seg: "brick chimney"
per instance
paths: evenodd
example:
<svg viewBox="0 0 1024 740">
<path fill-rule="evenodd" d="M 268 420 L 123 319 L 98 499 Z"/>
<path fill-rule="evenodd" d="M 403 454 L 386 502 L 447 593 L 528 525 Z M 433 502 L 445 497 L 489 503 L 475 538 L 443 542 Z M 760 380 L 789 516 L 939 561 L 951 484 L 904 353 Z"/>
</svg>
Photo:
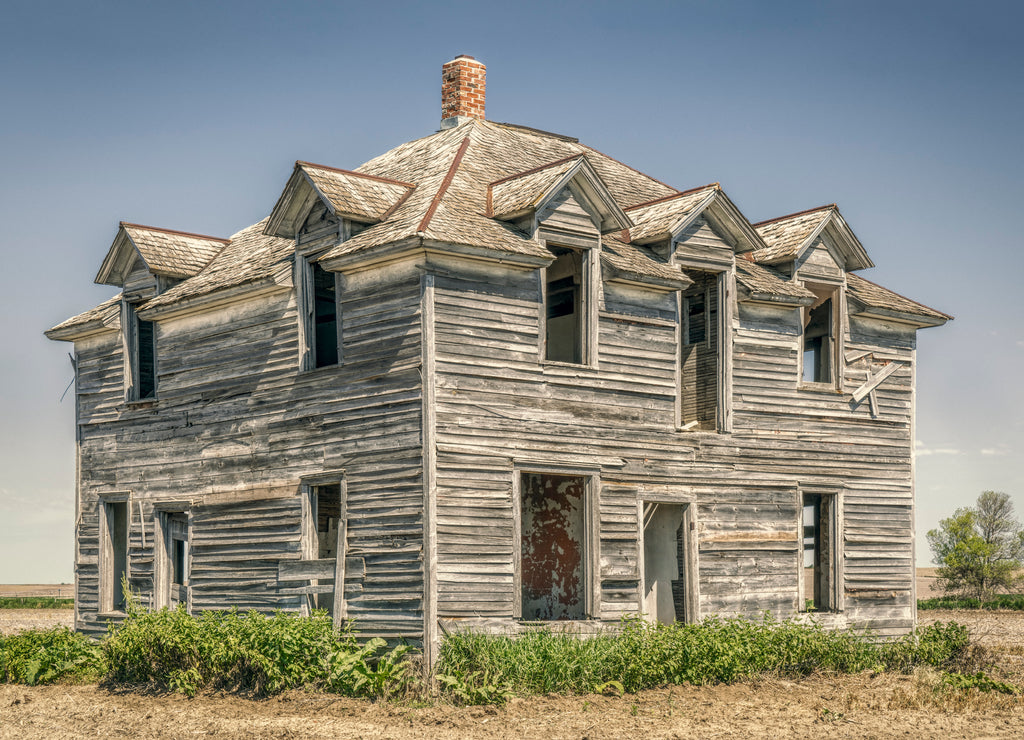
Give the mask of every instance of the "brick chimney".
<svg viewBox="0 0 1024 740">
<path fill-rule="evenodd" d="M 446 129 L 456 126 L 470 119 L 485 119 L 485 88 L 486 66 L 467 55 L 460 55 L 442 66 L 442 103 L 441 128 Z"/>
</svg>

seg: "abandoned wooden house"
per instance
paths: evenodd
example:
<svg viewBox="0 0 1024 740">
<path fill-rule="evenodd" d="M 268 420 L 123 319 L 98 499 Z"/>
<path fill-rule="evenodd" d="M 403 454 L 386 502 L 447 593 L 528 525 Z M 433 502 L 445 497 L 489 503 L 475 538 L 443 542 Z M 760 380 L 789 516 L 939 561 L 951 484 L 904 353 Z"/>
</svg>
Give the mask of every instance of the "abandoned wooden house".
<svg viewBox="0 0 1024 740">
<path fill-rule="evenodd" d="M 484 120 L 484 65 L 464 55 L 443 66 L 441 130 L 400 146 L 352 171 L 298 161 L 269 217 L 225 239 L 122 223 L 95 280 L 121 291 L 108 301 L 47 331 L 49 338 L 74 342 L 77 409 L 76 628 L 93 633 L 123 615 L 122 577 L 149 605 L 301 611 L 322 606 L 366 635 L 401 636 L 432 654 L 445 631 L 467 626 L 511 630 L 553 619 L 584 631 L 639 614 L 661 622 L 769 612 L 784 618 L 812 610 L 825 622 L 899 634 L 915 624 L 913 442 L 916 331 L 951 318 L 857 276 L 873 262 L 834 204 L 752 225 L 717 184 L 680 191 L 565 136 Z"/>
</svg>

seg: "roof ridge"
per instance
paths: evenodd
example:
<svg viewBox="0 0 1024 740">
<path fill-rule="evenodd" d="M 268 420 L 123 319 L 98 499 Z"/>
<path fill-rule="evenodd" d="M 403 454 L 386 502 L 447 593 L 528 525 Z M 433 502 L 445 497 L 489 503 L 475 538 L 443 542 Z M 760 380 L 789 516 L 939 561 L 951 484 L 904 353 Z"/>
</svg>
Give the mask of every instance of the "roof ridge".
<svg viewBox="0 0 1024 740">
<path fill-rule="evenodd" d="M 769 219 L 751 224 L 756 227 L 808 214 L 815 212 L 829 209 L 838 211 L 838 207 L 836 203 L 833 203 L 817 207 Z"/>
<path fill-rule="evenodd" d="M 511 128 L 542 136 L 554 138 L 571 143 L 579 144 L 579 138 L 556 133 L 523 125 L 504 122 L 486 121 L 494 125 Z"/>
<path fill-rule="evenodd" d="M 584 152 L 558 159 L 499 179 L 488 184 L 489 188 L 517 178 L 537 173 L 543 170 L 560 165 L 572 160 L 582 158 L 588 155 Z"/>
<path fill-rule="evenodd" d="M 670 189 L 678 194 L 678 189 L 631 166 L 586 144 L 579 143 L 579 145 L 621 166 L 626 168 L 639 175 Z"/>
<path fill-rule="evenodd" d="M 433 198 L 427 210 L 417 228 L 417 232 L 425 232 L 429 225 L 435 212 L 452 181 L 460 165 L 464 155 L 470 144 L 471 139 L 468 134 L 463 140 L 443 180 Z"/>
<path fill-rule="evenodd" d="M 129 227 L 189 237 L 220 242 L 228 243 L 232 240 L 223 238 L 195 233 L 150 226 L 124 221 L 119 221 L 119 227 Z"/>
<path fill-rule="evenodd" d="M 932 311 L 945 317 L 950 320 L 955 320 L 953 316 L 928 306 L 913 299 L 911 299 L 891 289 L 874 282 L 852 272 L 847 271 L 846 276 L 848 278 L 852 277 L 860 280 L 868 284 L 897 296 L 902 299 L 928 310 Z"/>
<path fill-rule="evenodd" d="M 347 175 L 356 176 L 410 188 L 416 188 L 415 184 L 381 176 L 349 170 L 296 159 L 295 166 L 306 166 Z"/>
<path fill-rule="evenodd" d="M 634 210 L 642 207 L 649 206 L 676 198 L 692 194 L 704 190 L 712 188 L 721 191 L 720 182 L 716 182 L 705 185 L 678 192 L 648 201 L 623 208 L 624 211 Z"/>
</svg>

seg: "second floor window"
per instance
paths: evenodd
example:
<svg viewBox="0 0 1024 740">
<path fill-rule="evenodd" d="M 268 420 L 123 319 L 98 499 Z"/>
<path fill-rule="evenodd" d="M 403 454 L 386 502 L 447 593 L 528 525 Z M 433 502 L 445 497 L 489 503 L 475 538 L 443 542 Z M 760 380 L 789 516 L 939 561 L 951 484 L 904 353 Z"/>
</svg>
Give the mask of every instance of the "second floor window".
<svg viewBox="0 0 1024 740">
<path fill-rule="evenodd" d="M 156 398 L 157 374 L 156 323 L 143 320 L 137 316 L 137 304 L 125 303 L 123 311 L 123 324 L 125 330 L 126 371 L 128 382 L 127 400 L 134 401 L 152 399 Z"/>
<path fill-rule="evenodd" d="M 339 299 L 336 274 L 326 270 L 316 263 L 304 258 L 301 263 L 302 275 L 302 290 L 300 296 L 302 308 L 302 328 L 305 348 L 302 367 L 307 370 L 339 364 L 341 358 L 340 345 Z"/>
<path fill-rule="evenodd" d="M 586 363 L 587 348 L 586 344 L 587 320 L 586 252 L 569 248 L 551 247 L 556 260 L 544 270 L 545 360 L 577 364 Z"/>
<path fill-rule="evenodd" d="M 837 306 L 836 291 L 808 286 L 817 296 L 816 304 L 805 310 L 802 343 L 802 380 L 806 383 L 835 383 L 836 379 L 835 371 L 838 335 Z"/>
</svg>

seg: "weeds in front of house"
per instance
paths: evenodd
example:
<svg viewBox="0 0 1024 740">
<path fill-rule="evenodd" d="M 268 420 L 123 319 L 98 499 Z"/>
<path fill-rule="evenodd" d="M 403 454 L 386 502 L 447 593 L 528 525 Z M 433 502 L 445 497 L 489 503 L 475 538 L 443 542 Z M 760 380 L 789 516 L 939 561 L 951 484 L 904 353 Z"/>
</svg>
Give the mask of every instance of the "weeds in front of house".
<svg viewBox="0 0 1024 740">
<path fill-rule="evenodd" d="M 32 685 L 51 683 L 58 681 L 85 683 L 97 681 L 103 675 L 104 663 L 101 647 L 87 638 L 64 627 L 25 631 L 9 636 L 0 635 L 0 683 L 14 683 Z"/>
<path fill-rule="evenodd" d="M 271 616 L 233 611 L 189 615 L 184 609 L 148 611 L 129 601 L 129 616 L 98 643 L 64 629 L 25 632 L 0 640 L 0 679 L 11 684 L 101 680 L 111 686 L 138 685 L 192 696 L 203 690 L 222 690 L 262 697 L 299 687 L 357 697 L 406 700 L 433 696 L 462 705 L 501 704 L 514 695 L 603 693 L 619 695 L 667 685 L 728 683 L 752 677 L 794 678 L 817 672 L 875 675 L 886 672 L 940 677 L 929 684 L 928 692 L 947 699 L 982 693 L 1018 697 L 1019 688 L 984 674 L 982 653 L 970 643 L 966 628 L 954 623 L 929 625 L 897 640 L 880 640 L 870 634 L 831 630 L 805 622 L 711 618 L 697 624 L 654 625 L 635 619 L 625 621 L 620 629 L 586 637 L 553 629 L 532 629 L 514 637 L 461 632 L 447 636 L 431 681 L 424 679 L 411 646 L 390 646 L 378 637 L 360 645 L 350 631 L 336 631 L 329 616 L 320 611 L 309 617 L 280 613 Z M 916 688 L 916 702 L 926 689 Z"/>
<path fill-rule="evenodd" d="M 863 670 L 908 672 L 920 664 L 955 670 L 970 660 L 970 643 L 966 628 L 956 624 L 926 626 L 896 641 L 880 641 L 861 633 L 825 629 L 819 625 L 785 621 L 711 618 L 696 624 L 653 625 L 639 620 L 628 620 L 620 632 L 585 637 L 548 630 L 531 631 L 517 637 L 484 635 L 467 632 L 449 635 L 442 648 L 438 672 L 470 678 L 486 676 L 488 683 L 519 694 L 555 693 L 589 693 L 613 686 L 629 693 L 664 685 L 728 683 L 759 675 L 798 677 L 818 671 L 854 674 Z"/>
</svg>

